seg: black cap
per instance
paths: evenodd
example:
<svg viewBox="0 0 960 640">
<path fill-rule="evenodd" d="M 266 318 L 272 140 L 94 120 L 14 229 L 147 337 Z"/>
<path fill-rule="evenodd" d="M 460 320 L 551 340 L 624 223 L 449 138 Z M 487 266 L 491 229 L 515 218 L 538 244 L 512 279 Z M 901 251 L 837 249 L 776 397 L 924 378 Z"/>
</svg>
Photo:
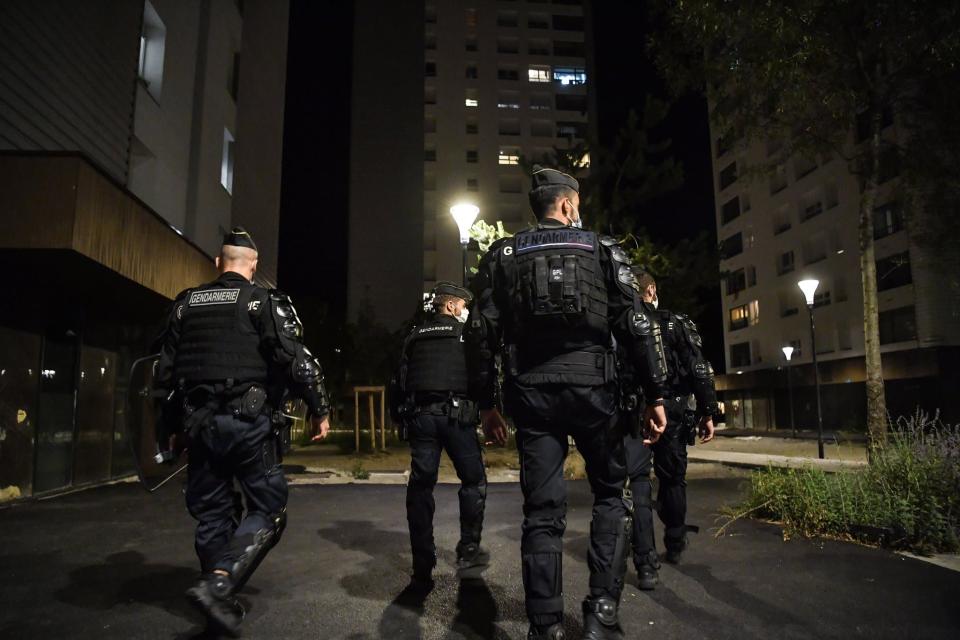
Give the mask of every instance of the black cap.
<svg viewBox="0 0 960 640">
<path fill-rule="evenodd" d="M 472 302 L 473 297 L 469 290 L 450 282 L 438 282 L 433 289 L 432 292 L 434 296 L 447 295 L 463 299 L 468 303 Z"/>
<path fill-rule="evenodd" d="M 257 247 L 249 233 L 242 227 L 237 226 L 223 236 L 223 246 L 233 246 L 249 248 L 257 252 Z"/>
<path fill-rule="evenodd" d="M 579 193 L 579 183 L 574 177 L 555 169 L 542 167 L 539 165 L 533 165 L 532 170 L 532 190 L 542 186 L 559 185 L 568 187 Z"/>
</svg>

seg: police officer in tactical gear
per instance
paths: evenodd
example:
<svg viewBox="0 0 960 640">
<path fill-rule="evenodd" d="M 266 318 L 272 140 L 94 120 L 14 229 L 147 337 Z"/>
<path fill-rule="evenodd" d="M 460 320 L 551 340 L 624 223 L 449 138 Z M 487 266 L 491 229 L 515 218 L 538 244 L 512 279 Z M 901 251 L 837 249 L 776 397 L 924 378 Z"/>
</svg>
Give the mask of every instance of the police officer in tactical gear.
<svg viewBox="0 0 960 640">
<path fill-rule="evenodd" d="M 668 392 L 665 400 L 667 427 L 662 437 L 650 449 L 636 439 L 628 436 L 625 441 L 634 508 L 633 552 L 639 587 L 645 590 L 654 589 L 658 581 L 659 562 L 654 540 L 650 475 L 651 462 L 659 483 L 657 500 L 659 516 L 664 526 L 665 559 L 674 564 L 678 563 L 687 544 L 687 532 L 693 528 L 686 524 L 686 490 L 687 444 L 693 445 L 698 431 L 703 444 L 714 438 L 713 416 L 718 410 L 712 367 L 702 354 L 702 343 L 695 324 L 687 316 L 660 309 L 655 280 L 646 272 L 637 273 L 637 284 L 644 300 L 657 308 L 668 372 Z M 695 400 L 695 408 L 691 410 L 689 402 L 692 395 Z"/>
<path fill-rule="evenodd" d="M 189 512 L 197 521 L 195 544 L 203 576 L 187 593 L 188 600 L 203 612 L 213 630 L 235 636 L 244 613 L 235 596 L 284 531 L 288 490 L 280 464 L 276 427 L 280 422 L 280 401 L 286 389 L 306 402 L 314 428 L 324 437 L 328 430 L 328 405 L 319 364 L 302 343 L 302 326 L 287 295 L 251 284 L 257 265 L 257 249 L 250 235 L 239 226 L 226 234 L 216 264 L 221 274 L 215 281 L 182 292 L 176 299 L 158 343 L 160 353 L 155 386 L 166 398 L 163 424 L 178 422 L 181 430 L 170 434 L 172 447 L 186 446 L 189 459 L 185 497 Z M 236 481 L 246 503 L 246 515 L 242 513 L 240 497 L 233 488 Z"/>
<path fill-rule="evenodd" d="M 590 571 L 589 595 L 583 603 L 585 639 L 623 638 L 617 614 L 630 545 L 629 494 L 625 491 L 626 473 L 622 438 L 612 430 L 617 420 L 618 398 L 612 339 L 614 334 L 637 371 L 647 397 L 660 401 L 664 397 L 665 365 L 656 324 L 638 294 L 627 256 L 614 240 L 581 228 L 578 180 L 560 171 L 534 166 L 529 199 L 539 223 L 535 227 L 494 243 L 483 257 L 473 285 L 475 296 L 466 333 L 472 395 L 480 404 L 482 424 L 488 439 L 506 442 L 506 428 L 496 407 L 496 353 L 502 354 L 504 374 L 504 408 L 516 422 L 524 506 L 521 553 L 527 615 L 530 621 L 528 639 L 564 639 L 561 564 L 566 511 L 566 490 L 562 472 L 570 435 L 584 458 L 594 500 L 588 563 Z M 654 402 L 647 412 L 648 440 L 655 440 L 666 425 L 663 408 Z"/>
<path fill-rule="evenodd" d="M 407 489 L 406 505 L 413 561 L 413 586 L 428 590 L 433 584 L 431 573 L 436 563 L 436 549 L 433 532 L 434 500 L 433 491 L 438 478 L 441 449 L 446 449 L 461 482 L 459 496 L 461 535 L 456 548 L 458 575 L 462 578 L 477 578 L 489 565 L 489 554 L 480 544 L 486 494 L 486 475 L 477 432 L 478 419 L 477 404 L 467 399 L 468 381 L 462 333 L 467 314 L 466 304 L 473 299 L 468 290 L 447 282 L 439 282 L 433 290 L 432 315 L 427 321 L 415 327 L 405 341 L 391 396 L 391 416 L 405 429 L 411 450 L 411 473 Z"/>
</svg>

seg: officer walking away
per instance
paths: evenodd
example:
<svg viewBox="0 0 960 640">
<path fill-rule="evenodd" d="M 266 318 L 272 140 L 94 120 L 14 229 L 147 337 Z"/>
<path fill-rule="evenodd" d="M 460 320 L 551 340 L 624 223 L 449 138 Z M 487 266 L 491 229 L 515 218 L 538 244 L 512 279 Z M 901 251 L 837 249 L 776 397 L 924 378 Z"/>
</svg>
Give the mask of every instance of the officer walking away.
<svg viewBox="0 0 960 640">
<path fill-rule="evenodd" d="M 221 275 L 215 281 L 182 292 L 173 304 L 165 329 L 158 338 L 160 357 L 155 385 L 168 398 L 164 406 L 165 423 L 179 421 L 180 431 L 171 435 L 170 448 L 187 447 L 189 462 L 185 495 L 188 511 L 197 521 L 195 546 L 202 570 L 201 580 L 186 592 L 188 600 L 205 615 L 212 630 L 235 636 L 245 613 L 235 597 L 270 549 L 278 543 L 286 523 L 287 485 L 280 464 L 276 426 L 281 422 L 280 401 L 286 389 L 306 402 L 314 429 L 323 437 L 329 431 L 328 406 L 320 365 L 302 343 L 302 326 L 288 295 L 251 284 L 257 267 L 257 248 L 249 234 L 238 226 L 225 236 L 216 263 Z M 234 487 L 236 481 L 246 503 L 245 515 Z"/>
<path fill-rule="evenodd" d="M 473 298 L 467 289 L 442 281 L 433 290 L 432 317 L 414 329 L 405 341 L 398 371 L 394 379 L 395 389 L 391 394 L 391 409 L 394 419 L 406 433 L 411 449 L 411 473 L 407 489 L 406 505 L 413 561 L 413 587 L 427 589 L 433 586 L 432 571 L 436 564 L 436 549 L 433 532 L 435 504 L 433 493 L 438 477 L 441 449 L 446 450 L 461 482 L 459 493 L 460 521 L 460 540 L 456 547 L 458 576 L 463 579 L 479 577 L 489 564 L 489 554 L 480 545 L 486 494 L 486 475 L 477 431 L 478 419 L 477 404 L 467 399 L 468 381 L 462 333 L 468 312 L 466 306 Z"/>
<path fill-rule="evenodd" d="M 664 526 L 665 560 L 677 565 L 688 543 L 687 532 L 696 528 L 686 525 L 686 492 L 687 446 L 694 444 L 698 432 L 703 444 L 714 438 L 713 415 L 718 412 L 713 369 L 702 353 L 702 342 L 694 322 L 684 315 L 659 308 L 656 283 L 650 274 L 641 271 L 637 276 L 637 283 L 644 301 L 657 308 L 668 372 L 666 401 L 667 428 L 662 437 L 650 449 L 636 439 L 628 436 L 625 441 L 630 479 L 634 502 L 634 524 L 633 551 L 639 589 L 650 590 L 658 583 L 659 562 L 654 540 L 650 479 L 651 457 L 659 485 L 657 500 L 659 516 Z M 694 409 L 689 408 L 691 395 L 695 400 Z"/>
<path fill-rule="evenodd" d="M 496 354 L 502 354 L 504 374 L 504 409 L 516 422 L 524 506 L 521 557 L 530 639 L 563 639 L 562 539 L 566 523 L 566 488 L 562 473 L 570 435 L 584 459 L 594 501 L 588 557 L 590 594 L 583 603 L 584 639 L 624 638 L 617 613 L 625 573 L 631 528 L 623 442 L 616 432 L 618 394 L 612 340 L 614 334 L 633 365 L 647 397 L 655 400 L 645 414 L 651 441 L 666 427 L 662 402 L 666 370 L 657 325 L 639 297 L 627 256 L 613 239 L 582 229 L 578 180 L 564 173 L 535 165 L 529 199 L 538 221 L 536 227 L 495 242 L 483 258 L 473 286 L 475 296 L 466 337 L 471 378 L 471 394 L 480 402 L 481 422 L 488 439 L 506 442 L 506 425 L 496 407 Z"/>
</svg>

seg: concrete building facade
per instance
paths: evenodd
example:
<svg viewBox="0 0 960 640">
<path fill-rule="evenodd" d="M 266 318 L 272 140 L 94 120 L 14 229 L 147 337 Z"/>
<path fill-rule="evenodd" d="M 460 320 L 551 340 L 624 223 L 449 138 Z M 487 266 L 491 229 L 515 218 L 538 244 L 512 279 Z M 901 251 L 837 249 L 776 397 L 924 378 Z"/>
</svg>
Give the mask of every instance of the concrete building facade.
<svg viewBox="0 0 960 640">
<path fill-rule="evenodd" d="M 131 468 L 126 375 L 132 361 L 147 353 L 168 303 L 180 290 L 212 278 L 221 234 L 237 221 L 250 225 L 261 248 L 259 280 L 271 285 L 276 273 L 276 231 L 279 213 L 279 170 L 287 21 L 286 2 L 215 0 L 187 3 L 164 0 L 93 0 L 86 2 L 11 0 L 0 5 L 0 264 L 12 277 L 9 296 L 18 303 L 0 308 L 0 489 L 6 498 L 39 495 L 128 474 Z M 249 69 L 240 66 L 245 38 L 251 42 Z M 279 87 L 277 94 L 261 95 L 257 88 Z"/>
<path fill-rule="evenodd" d="M 793 346 L 793 373 L 800 388 L 796 419 L 809 428 L 815 421 L 809 315 L 798 282 L 809 277 L 820 281 L 815 300 L 816 344 L 824 385 L 824 420 L 828 427 L 861 427 L 865 416 L 863 307 L 858 236 L 861 184 L 842 158 L 834 156 L 807 158 L 795 156 L 778 165 L 772 175 L 750 179 L 747 168 L 765 165 L 780 149 L 776 141 L 729 144 L 713 135 L 717 231 L 720 242 L 726 371 L 720 385 L 726 389 L 729 421 L 740 426 L 788 426 L 785 346 Z M 944 277 L 957 262 L 956 256 L 935 255 L 911 240 L 909 226 L 898 197 L 897 171 L 884 171 L 874 214 L 881 340 L 891 413 L 911 412 L 917 404 L 929 408 L 943 407 L 938 385 L 922 384 L 954 374 L 955 367 L 944 366 L 960 342 L 960 302 L 957 291 L 943 287 Z M 899 133 L 891 120 L 883 134 L 894 140 Z M 861 143 L 858 132 L 850 133 L 850 147 Z"/>
<path fill-rule="evenodd" d="M 520 166 L 521 158 L 531 162 L 551 156 L 554 148 L 574 145 L 586 138 L 590 124 L 589 76 L 589 16 L 580 0 L 529 1 L 475 0 L 425 1 L 414 45 L 404 36 L 402 47 L 416 46 L 416 56 L 397 45 L 395 58 L 363 64 L 373 38 L 393 44 L 400 36 L 378 33 L 386 29 L 355 18 L 354 107 L 352 168 L 350 265 L 349 308 L 354 318 L 364 298 L 377 301 L 377 316 L 393 329 L 411 316 L 421 295 L 441 280 L 462 281 L 462 245 L 449 207 L 460 202 L 478 205 L 481 219 L 491 223 L 502 221 L 510 232 L 532 223 L 527 196 L 530 181 Z M 401 103 L 401 120 L 393 121 L 389 141 L 382 139 L 369 160 L 355 151 L 370 147 L 370 119 L 356 114 Z M 402 229 L 389 225 L 382 231 L 375 223 L 370 200 L 401 204 Z M 369 176 L 378 170 L 380 162 L 391 172 L 404 171 L 403 183 L 415 182 L 417 195 L 371 183 Z M 358 99 L 382 88 L 383 76 L 404 88 L 399 95 L 392 93 L 388 105 L 368 105 Z M 400 123 L 407 123 L 409 85 L 406 79 L 414 81 L 418 118 L 416 141 L 403 134 Z M 417 176 L 408 176 L 399 159 L 411 156 L 416 155 Z M 386 10 L 379 20 L 393 28 L 408 21 Z M 363 89 L 364 78 L 379 70 L 375 88 Z M 392 74 L 402 60 L 403 82 Z M 408 66 L 417 61 L 416 72 Z"/>
</svg>

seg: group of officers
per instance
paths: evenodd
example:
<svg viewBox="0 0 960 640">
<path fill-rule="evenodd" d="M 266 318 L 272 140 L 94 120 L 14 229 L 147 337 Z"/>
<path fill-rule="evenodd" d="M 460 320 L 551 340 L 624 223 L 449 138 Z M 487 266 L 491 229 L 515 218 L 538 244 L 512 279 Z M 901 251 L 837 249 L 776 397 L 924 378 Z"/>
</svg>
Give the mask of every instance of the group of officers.
<svg viewBox="0 0 960 640">
<path fill-rule="evenodd" d="M 582 228 L 578 180 L 558 170 L 534 166 L 529 200 L 537 225 L 491 244 L 469 289 L 440 282 L 433 291 L 431 316 L 408 335 L 391 389 L 391 415 L 410 445 L 412 462 L 406 501 L 412 556 L 412 588 L 426 594 L 432 587 L 437 555 L 433 532 L 434 500 L 441 450 L 446 450 L 459 477 L 460 539 L 456 547 L 456 568 L 460 579 L 478 579 L 491 560 L 481 543 L 487 479 L 476 425 L 480 424 L 486 444 L 507 442 L 506 413 L 515 423 L 523 504 L 521 556 L 529 639 L 563 640 L 562 540 L 566 524 L 566 489 L 562 471 L 571 438 L 582 456 L 594 498 L 588 555 L 589 587 L 582 605 L 584 640 L 623 638 L 618 609 L 631 549 L 640 589 L 653 589 L 658 581 L 659 558 L 653 532 L 653 510 L 657 510 L 664 527 L 665 561 L 678 564 L 688 543 L 686 516 L 686 446 L 712 439 L 717 408 L 712 368 L 703 355 L 696 327 L 688 317 L 658 308 L 656 281 L 633 266 L 617 240 Z M 244 614 L 235 596 L 284 531 L 287 487 L 280 465 L 275 417 L 285 391 L 303 399 L 318 439 L 327 436 L 329 405 L 319 364 L 302 343 L 303 328 L 288 296 L 252 284 L 257 262 L 256 244 L 240 227 L 224 237 L 217 280 L 179 295 L 157 344 L 161 354 L 154 385 L 164 398 L 162 447 L 188 450 L 187 506 L 197 523 L 196 546 L 203 576 L 186 594 L 215 631 L 236 635 Z M 651 493 L 651 467 L 660 482 L 656 503 Z"/>
</svg>

